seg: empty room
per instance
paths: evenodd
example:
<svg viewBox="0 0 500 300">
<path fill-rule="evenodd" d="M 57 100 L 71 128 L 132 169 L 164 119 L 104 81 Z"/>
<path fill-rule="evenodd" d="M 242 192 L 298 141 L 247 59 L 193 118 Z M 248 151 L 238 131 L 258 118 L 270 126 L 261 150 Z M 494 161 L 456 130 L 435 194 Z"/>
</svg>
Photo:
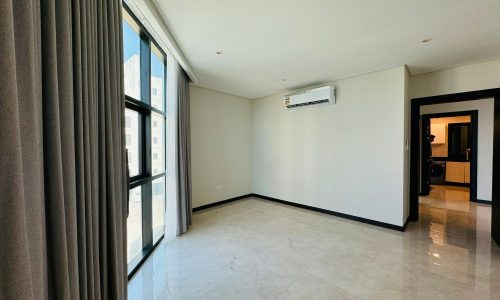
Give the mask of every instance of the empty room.
<svg viewBox="0 0 500 300">
<path fill-rule="evenodd" d="M 500 0 L 369 0 L 256 1 L 204 0 L 0 0 L 0 300 L 51 299 L 500 299 Z"/>
</svg>

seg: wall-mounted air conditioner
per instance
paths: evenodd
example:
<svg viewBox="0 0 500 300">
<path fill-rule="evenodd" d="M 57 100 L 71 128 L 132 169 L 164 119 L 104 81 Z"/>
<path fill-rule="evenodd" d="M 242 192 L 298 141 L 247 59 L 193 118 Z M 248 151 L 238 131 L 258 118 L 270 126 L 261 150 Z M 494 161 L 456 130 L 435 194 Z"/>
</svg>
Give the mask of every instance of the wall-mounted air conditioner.
<svg viewBox="0 0 500 300">
<path fill-rule="evenodd" d="M 304 90 L 295 94 L 284 96 L 285 106 L 288 108 L 324 103 L 335 103 L 335 87 L 329 86 L 325 86 L 314 88 Z"/>
</svg>

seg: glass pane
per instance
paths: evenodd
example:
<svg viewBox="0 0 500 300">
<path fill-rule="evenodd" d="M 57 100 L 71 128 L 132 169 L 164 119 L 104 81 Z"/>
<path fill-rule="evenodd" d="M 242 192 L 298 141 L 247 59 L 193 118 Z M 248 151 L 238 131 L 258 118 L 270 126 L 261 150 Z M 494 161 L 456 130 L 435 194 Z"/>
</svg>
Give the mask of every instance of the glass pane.
<svg viewBox="0 0 500 300">
<path fill-rule="evenodd" d="M 151 131 L 152 139 L 151 137 L 152 161 L 152 174 L 155 175 L 161 173 L 165 171 L 165 122 L 164 117 L 156 113 L 152 113 L 151 118 Z"/>
<path fill-rule="evenodd" d="M 140 186 L 130 190 L 129 209 L 129 215 L 127 221 L 127 261 L 129 264 L 137 254 L 141 252 L 142 248 L 142 204 L 141 206 L 142 198 L 142 190 Z"/>
<path fill-rule="evenodd" d="M 126 12 L 124 12 L 123 29 L 124 70 L 124 82 L 125 94 L 138 100 L 140 100 L 141 89 L 140 88 L 140 38 L 136 30 L 134 30 L 137 26 Z"/>
<path fill-rule="evenodd" d="M 164 99 L 165 74 L 164 57 L 160 53 L 158 49 L 152 43 L 151 60 L 151 105 L 156 108 L 160 110 L 164 111 Z"/>
<path fill-rule="evenodd" d="M 153 241 L 155 244 L 164 233 L 164 224 L 165 202 L 165 177 L 156 179 L 152 183 L 152 205 L 153 213 L 152 217 L 153 223 Z"/>
<path fill-rule="evenodd" d="M 125 128 L 126 148 L 128 153 L 128 157 L 130 177 L 132 177 L 140 174 L 140 147 L 139 143 L 140 123 L 140 116 L 138 112 L 129 109 L 125 109 Z"/>
</svg>

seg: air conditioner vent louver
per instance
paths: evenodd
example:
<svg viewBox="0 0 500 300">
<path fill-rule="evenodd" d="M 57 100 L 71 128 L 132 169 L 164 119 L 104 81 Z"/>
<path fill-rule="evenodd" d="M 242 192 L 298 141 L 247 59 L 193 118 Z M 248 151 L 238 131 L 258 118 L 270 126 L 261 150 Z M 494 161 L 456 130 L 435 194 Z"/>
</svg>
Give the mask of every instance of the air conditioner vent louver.
<svg viewBox="0 0 500 300">
<path fill-rule="evenodd" d="M 335 103 L 335 88 L 331 86 L 325 86 L 305 90 L 295 94 L 289 95 L 284 97 L 285 103 L 286 108 L 293 108 L 297 107 L 313 105 L 323 103 Z"/>
</svg>

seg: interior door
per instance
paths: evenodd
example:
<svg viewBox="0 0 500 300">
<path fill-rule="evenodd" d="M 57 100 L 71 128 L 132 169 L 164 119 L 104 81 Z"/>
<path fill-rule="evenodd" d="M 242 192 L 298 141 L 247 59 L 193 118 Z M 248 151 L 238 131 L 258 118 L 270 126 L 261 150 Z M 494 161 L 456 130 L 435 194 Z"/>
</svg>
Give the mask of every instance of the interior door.
<svg viewBox="0 0 500 300">
<path fill-rule="evenodd" d="M 421 142 L 422 140 L 421 147 L 421 168 L 420 172 L 421 184 L 420 195 L 428 195 L 430 192 L 430 170 L 431 158 L 430 160 L 431 152 L 431 138 L 430 117 L 423 114 L 421 121 Z"/>
<path fill-rule="evenodd" d="M 472 157 L 472 136 L 471 123 L 456 123 L 454 124 L 449 124 L 448 129 L 448 161 L 465 162 L 470 162 Z"/>
</svg>

